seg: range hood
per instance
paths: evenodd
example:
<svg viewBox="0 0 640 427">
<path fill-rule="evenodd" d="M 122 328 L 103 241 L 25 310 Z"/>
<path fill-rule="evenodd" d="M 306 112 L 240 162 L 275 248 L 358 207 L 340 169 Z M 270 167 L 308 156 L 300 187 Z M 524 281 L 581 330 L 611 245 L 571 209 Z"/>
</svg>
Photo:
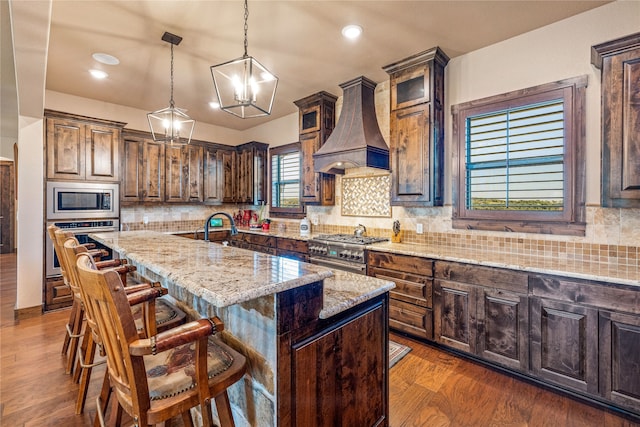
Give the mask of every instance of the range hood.
<svg viewBox="0 0 640 427">
<path fill-rule="evenodd" d="M 359 167 L 370 167 L 389 170 L 389 149 L 380 131 L 375 113 L 374 92 L 376 83 L 362 76 L 339 85 L 343 90 L 343 101 L 341 113 L 336 126 L 327 140 L 313 156 L 315 172 L 319 172 L 331 174 L 344 174 L 345 169 Z"/>
</svg>

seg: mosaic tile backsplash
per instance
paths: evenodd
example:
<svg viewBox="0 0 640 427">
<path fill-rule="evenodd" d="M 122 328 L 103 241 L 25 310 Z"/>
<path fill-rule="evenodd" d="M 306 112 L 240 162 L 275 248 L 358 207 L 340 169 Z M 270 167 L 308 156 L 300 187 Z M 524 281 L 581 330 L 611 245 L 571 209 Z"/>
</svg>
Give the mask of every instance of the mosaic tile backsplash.
<svg viewBox="0 0 640 427">
<path fill-rule="evenodd" d="M 382 175 L 380 176 L 348 177 L 342 177 L 342 215 L 347 216 L 378 217 L 391 217 L 390 192 L 390 175 Z"/>
</svg>

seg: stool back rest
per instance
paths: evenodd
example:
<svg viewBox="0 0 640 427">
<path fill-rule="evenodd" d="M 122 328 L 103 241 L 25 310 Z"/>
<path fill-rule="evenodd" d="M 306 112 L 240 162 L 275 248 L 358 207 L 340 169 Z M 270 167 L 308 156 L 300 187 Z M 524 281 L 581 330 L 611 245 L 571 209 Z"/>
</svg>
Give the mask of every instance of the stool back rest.
<svg viewBox="0 0 640 427">
<path fill-rule="evenodd" d="M 81 298 L 85 311 L 85 319 L 92 332 L 94 341 L 98 344 L 102 345 L 102 340 L 99 334 L 97 325 L 90 307 L 86 302 L 86 298 L 82 291 L 80 284 L 80 280 L 78 276 L 77 263 L 78 257 L 82 254 L 87 257 L 87 261 L 92 268 L 95 268 L 95 262 L 92 256 L 88 252 L 85 246 L 78 244 L 77 239 L 73 238 L 74 239 L 67 239 L 64 243 L 63 249 L 64 251 L 64 257 L 68 267 L 68 274 L 71 288 L 73 289 L 77 288 Z"/>
<path fill-rule="evenodd" d="M 62 248 L 58 240 L 56 233 L 64 231 L 57 226 L 52 224 L 47 227 L 47 231 L 51 240 L 53 244 L 54 251 L 59 261 L 61 274 L 63 278 L 64 283 L 68 285 L 68 278 L 66 272 L 65 266 L 62 259 L 63 255 L 62 252 Z"/>
<path fill-rule="evenodd" d="M 85 253 L 78 254 L 77 267 L 79 282 L 87 304 L 94 317 L 107 358 L 107 367 L 112 385 L 120 402 L 136 405 L 143 411 L 149 410 L 150 402 L 145 366 L 142 356 L 132 356 L 129 351 L 129 345 L 139 339 L 137 330 L 123 284 L 118 273 L 111 270 L 95 270 L 90 256 Z"/>
<path fill-rule="evenodd" d="M 57 246 L 56 252 L 60 263 L 61 269 L 63 271 L 66 282 L 70 287 L 74 294 L 79 294 L 80 290 L 78 286 L 77 281 L 73 281 L 71 277 L 70 270 L 72 269 L 71 264 L 75 262 L 75 255 L 73 258 L 69 259 L 68 255 L 64 248 L 66 241 L 72 241 L 76 245 L 80 245 L 73 233 L 62 229 L 59 229 L 55 231 L 54 235 Z"/>
</svg>

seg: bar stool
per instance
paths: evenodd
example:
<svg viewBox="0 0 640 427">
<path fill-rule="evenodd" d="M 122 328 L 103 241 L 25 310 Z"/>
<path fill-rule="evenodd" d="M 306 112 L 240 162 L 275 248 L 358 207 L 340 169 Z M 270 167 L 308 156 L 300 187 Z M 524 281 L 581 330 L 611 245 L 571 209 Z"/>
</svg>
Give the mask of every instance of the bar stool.
<svg viewBox="0 0 640 427">
<path fill-rule="evenodd" d="M 98 420 L 104 425 L 104 411 L 113 387 L 118 404 L 133 418 L 136 425 L 141 426 L 154 425 L 181 414 L 185 426 L 193 426 L 189 409 L 200 404 L 204 425 L 213 426 L 211 398 L 215 400 L 220 421 L 222 426 L 235 426 L 226 389 L 241 379 L 246 371 L 246 360 L 243 356 L 225 344 L 216 335 L 225 327 L 218 317 L 197 320 L 146 338 L 139 337 L 129 305 L 130 300 L 137 294 L 127 295 L 119 276 L 113 272 L 96 270 L 92 259 L 87 254 L 79 254 L 77 262 L 77 269 L 80 286 L 87 304 L 87 310 L 95 321 L 106 352 L 108 376 L 105 380 L 101 394 L 97 399 Z"/>
<path fill-rule="evenodd" d="M 80 299 L 80 305 L 87 324 L 83 336 L 82 345 L 78 350 L 78 365 L 74 371 L 74 381 L 81 382 L 76 407 L 76 415 L 83 412 L 92 369 L 95 365 L 94 361 L 97 347 L 101 341 L 97 337 L 95 324 L 88 312 L 85 311 L 86 303 L 82 294 L 77 275 L 76 259 L 78 254 L 90 255 L 86 248 L 78 243 L 74 237 L 67 235 L 63 245 L 63 261 L 68 272 L 69 284 Z M 131 310 L 134 316 L 138 332 L 141 337 L 155 335 L 157 331 L 174 327 L 184 323 L 186 319 L 186 314 L 174 305 L 163 299 L 154 299 L 167 294 L 167 290 L 161 287 L 159 283 L 141 283 L 125 286 L 125 293 L 130 294 L 151 289 L 156 298 L 131 305 Z M 122 269 L 111 269 L 120 275 L 122 281 Z M 94 265 L 98 266 L 100 263 L 94 261 Z"/>
</svg>

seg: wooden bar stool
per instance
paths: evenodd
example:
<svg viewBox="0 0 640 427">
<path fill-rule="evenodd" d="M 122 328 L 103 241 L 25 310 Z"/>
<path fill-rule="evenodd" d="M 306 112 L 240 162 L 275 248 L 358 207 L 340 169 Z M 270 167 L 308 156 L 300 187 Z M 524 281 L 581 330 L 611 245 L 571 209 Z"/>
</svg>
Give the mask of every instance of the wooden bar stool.
<svg viewBox="0 0 640 427">
<path fill-rule="evenodd" d="M 76 404 L 76 414 L 82 413 L 85 404 L 92 368 L 102 362 L 94 363 L 96 352 L 101 341 L 97 336 L 95 323 L 91 318 L 90 313 L 85 311 L 86 303 L 82 294 L 77 273 L 76 261 L 78 254 L 90 256 L 87 250 L 83 245 L 79 245 L 76 239 L 68 236 L 63 245 L 63 261 L 67 269 L 71 287 L 81 298 L 81 305 L 87 325 L 83 336 L 82 345 L 78 350 L 78 365 L 74 372 L 74 378 L 81 383 Z M 174 305 L 163 299 L 153 299 L 142 303 L 134 304 L 131 308 L 139 335 L 143 337 L 154 335 L 160 330 L 168 329 L 184 323 L 186 319 L 186 314 Z M 156 298 L 165 295 L 168 291 L 157 283 L 140 283 L 133 285 L 125 286 L 125 293 L 130 294 L 151 289 Z M 113 269 L 120 274 L 122 281 L 122 275 L 120 269 Z M 94 261 L 94 265 L 102 264 Z"/>
<path fill-rule="evenodd" d="M 146 290 L 127 296 L 119 276 L 114 272 L 96 270 L 92 259 L 87 255 L 79 254 L 77 262 L 77 267 L 79 282 L 87 304 L 87 310 L 95 321 L 106 352 L 108 378 L 103 385 L 102 393 L 97 399 L 98 421 L 103 424 L 103 413 L 113 388 L 120 407 L 130 415 L 138 426 L 154 425 L 181 414 L 185 426 L 193 426 L 189 409 L 200 404 L 204 425 L 213 426 L 211 399 L 215 400 L 220 421 L 223 426 L 235 426 L 226 389 L 242 378 L 246 370 L 246 362 L 243 356 L 225 344 L 215 335 L 223 330 L 223 324 L 217 317 L 197 320 L 146 338 L 140 338 L 129 305 L 131 299 L 139 294 L 142 299 Z"/>
</svg>

